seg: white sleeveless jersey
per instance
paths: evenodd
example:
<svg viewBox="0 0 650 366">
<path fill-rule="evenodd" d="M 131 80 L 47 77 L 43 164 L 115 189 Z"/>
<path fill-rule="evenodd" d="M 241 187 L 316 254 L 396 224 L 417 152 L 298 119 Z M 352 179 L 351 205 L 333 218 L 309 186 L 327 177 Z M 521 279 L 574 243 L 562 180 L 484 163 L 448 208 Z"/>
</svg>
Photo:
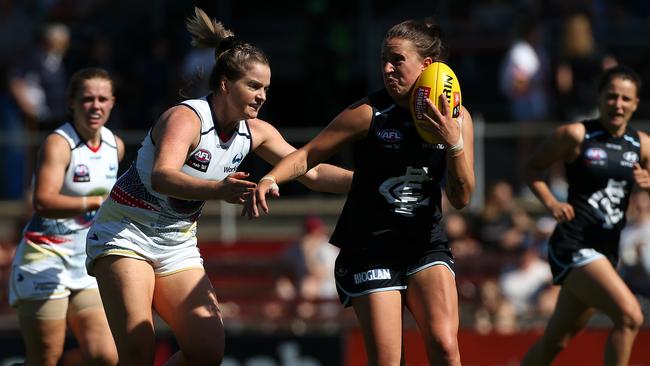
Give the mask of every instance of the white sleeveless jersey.
<svg viewBox="0 0 650 366">
<path fill-rule="evenodd" d="M 116 180 L 118 165 L 118 158 L 116 138 L 111 131 L 103 126 L 101 132 L 101 143 L 98 149 L 91 149 L 79 136 L 71 123 L 66 123 L 53 132 L 65 138 L 71 148 L 71 159 L 65 174 L 63 183 L 60 193 L 65 195 L 80 196 L 105 195 L 109 193 Z M 90 226 L 95 215 L 96 211 L 90 211 L 72 218 L 56 219 L 43 218 L 35 214 L 25 229 L 25 239 L 39 235 L 43 240 L 35 240 L 37 244 L 52 246 L 53 250 L 70 247 L 64 243 L 69 241 L 69 236 Z M 85 243 L 80 243 L 82 250 Z"/>
<path fill-rule="evenodd" d="M 122 222 L 129 221 L 147 236 L 164 245 L 171 245 L 186 241 L 195 234 L 195 223 L 199 216 L 205 201 L 182 200 L 156 192 L 151 186 L 151 175 L 155 150 L 155 143 L 152 138 L 150 130 L 139 149 L 135 163 L 118 180 L 111 193 L 111 203 L 100 211 L 99 225 L 109 225 L 110 221 L 118 220 Z M 242 161 L 251 149 L 251 133 L 246 121 L 242 120 L 233 134 L 226 141 L 220 138 L 218 128 L 214 122 L 212 110 L 207 96 L 200 99 L 187 100 L 181 103 L 192 109 L 201 120 L 201 134 L 199 144 L 189 155 L 181 170 L 184 173 L 197 178 L 209 180 L 221 180 L 237 170 Z M 121 205 L 113 205 L 114 201 Z"/>
<path fill-rule="evenodd" d="M 85 269 L 86 247 L 86 234 L 94 219 L 96 211 L 89 211 L 76 217 L 59 219 L 44 218 L 34 214 L 24 230 L 22 239 L 17 249 L 13 264 L 13 289 L 20 289 L 11 297 L 14 301 L 19 298 L 44 298 L 62 296 L 67 294 L 68 289 L 76 289 L 96 286 L 93 279 L 87 275 Z M 107 195 L 115 182 L 118 169 L 118 158 L 116 138 L 109 129 L 101 127 L 101 143 L 98 149 L 91 149 L 79 135 L 71 123 L 66 123 L 53 132 L 65 138 L 71 148 L 71 159 L 65 174 L 60 194 L 74 196 Z"/>
</svg>

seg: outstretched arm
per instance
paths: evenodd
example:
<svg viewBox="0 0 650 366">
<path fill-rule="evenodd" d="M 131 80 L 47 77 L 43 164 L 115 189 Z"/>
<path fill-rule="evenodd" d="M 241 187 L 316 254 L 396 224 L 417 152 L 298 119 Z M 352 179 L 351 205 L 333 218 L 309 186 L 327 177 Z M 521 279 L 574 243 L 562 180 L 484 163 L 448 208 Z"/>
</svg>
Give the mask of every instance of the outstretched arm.
<svg viewBox="0 0 650 366">
<path fill-rule="evenodd" d="M 335 193 L 345 193 L 349 191 L 352 178 L 352 171 L 336 166 L 329 164 L 319 164 L 294 178 L 312 190 Z M 277 164 L 280 160 L 296 150 L 296 149 L 285 140 L 276 128 L 264 121 L 260 120 L 253 120 L 250 124 L 255 141 L 259 141 L 257 146 L 254 146 L 254 151 L 267 162 L 272 165 Z"/>
<path fill-rule="evenodd" d="M 342 112 L 318 135 L 303 147 L 291 153 L 278 162 L 272 170 L 258 184 L 255 196 L 248 201 L 242 215 L 246 215 L 250 218 L 259 216 L 258 205 L 268 214 L 268 207 L 266 201 L 266 195 L 273 188 L 278 188 L 273 184 L 280 184 L 303 176 L 312 168 L 330 157 L 351 141 L 365 137 L 372 119 L 372 108 L 362 100 Z M 336 179 L 336 173 L 320 167 L 314 172 L 308 174 L 315 174 L 323 179 L 320 184 L 330 179 Z M 346 174 L 345 187 L 338 187 L 348 189 L 351 181 L 351 172 Z"/>
</svg>

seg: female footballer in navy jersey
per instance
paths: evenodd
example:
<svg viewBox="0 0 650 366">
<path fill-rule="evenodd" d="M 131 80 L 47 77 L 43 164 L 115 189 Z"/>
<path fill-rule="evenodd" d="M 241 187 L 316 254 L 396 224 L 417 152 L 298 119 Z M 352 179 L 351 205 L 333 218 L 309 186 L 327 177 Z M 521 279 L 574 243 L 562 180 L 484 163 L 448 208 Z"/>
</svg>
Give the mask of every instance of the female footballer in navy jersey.
<svg viewBox="0 0 650 366">
<path fill-rule="evenodd" d="M 461 112 L 462 123 L 455 123 L 444 96 L 440 96 L 444 110 L 438 110 L 428 98 L 430 129 L 442 143 L 430 145 L 419 137 L 409 111 L 410 92 L 423 70 L 432 63 L 444 59 L 444 50 L 439 27 L 427 22 L 409 20 L 393 26 L 385 35 L 382 46 L 383 79 L 385 88 L 372 94 L 344 110 L 316 137 L 302 148 L 283 159 L 269 174 L 260 180 L 256 194 L 247 205 L 248 215 L 254 217 L 259 215 L 257 204 L 267 213 L 266 193 L 277 196 L 277 184 L 302 176 L 309 169 L 351 143 L 356 145 L 352 187 L 330 242 L 342 248 L 335 265 L 335 275 L 341 303 L 354 308 L 363 332 L 369 365 L 404 365 L 402 331 L 405 306 L 414 317 L 424 338 L 429 362 L 436 365 L 461 365 L 457 337 L 459 318 L 453 259 L 441 223 L 441 185 L 445 179 L 445 192 L 453 207 L 461 208 L 467 205 L 474 187 L 472 118 L 466 109 Z"/>
<path fill-rule="evenodd" d="M 550 365 L 559 352 L 566 347 L 571 338 L 584 327 L 594 311 L 601 311 L 612 320 L 613 326 L 605 346 L 604 359 L 606 365 L 627 365 L 635 336 L 643 322 L 643 316 L 638 302 L 616 271 L 620 233 L 625 224 L 625 216 L 631 191 L 635 183 L 641 189 L 650 190 L 650 139 L 647 135 L 630 127 L 629 122 L 639 103 L 640 79 L 632 69 L 624 66 L 617 66 L 605 71 L 598 86 L 600 118 L 567 124 L 557 128 L 553 134 L 529 160 L 526 173 L 529 186 L 558 222 L 550 241 L 548 256 L 555 282 L 562 286 L 556 308 L 543 335 L 526 354 L 521 365 Z M 553 164 L 561 161 L 565 163 L 569 192 L 567 202 L 557 201 L 541 174 Z"/>
</svg>

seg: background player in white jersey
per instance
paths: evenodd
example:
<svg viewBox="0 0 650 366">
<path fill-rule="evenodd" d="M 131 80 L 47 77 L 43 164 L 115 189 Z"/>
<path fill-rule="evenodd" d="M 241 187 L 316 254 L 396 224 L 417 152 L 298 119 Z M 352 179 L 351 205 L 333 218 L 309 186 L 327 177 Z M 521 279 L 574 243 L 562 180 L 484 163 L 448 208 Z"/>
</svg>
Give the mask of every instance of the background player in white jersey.
<svg viewBox="0 0 650 366">
<path fill-rule="evenodd" d="M 216 63 L 209 79 L 211 94 L 202 98 L 186 101 L 165 111 L 145 138 L 132 167 L 119 178 L 108 200 L 103 206 L 87 237 L 88 271 L 97 278 L 111 329 L 115 337 L 121 365 L 151 365 L 154 360 L 154 326 L 152 306 L 172 329 L 181 349 L 167 361 L 167 365 L 218 365 L 224 353 L 224 330 L 215 292 L 205 273 L 196 241 L 196 221 L 206 200 L 221 200 L 232 203 L 242 203 L 255 187 L 255 183 L 244 180 L 248 175 L 236 169 L 249 151 L 254 151 L 272 165 L 294 150 L 271 124 L 257 118 L 270 84 L 270 63 L 262 51 L 248 43 L 237 40 L 231 32 L 197 8 L 196 15 L 187 22 L 195 46 L 215 48 Z M 352 172 L 328 165 L 322 165 L 309 172 L 303 181 L 309 188 L 331 192 L 348 192 Z"/>
<path fill-rule="evenodd" d="M 474 187 L 472 118 L 463 107 L 461 114 L 462 123 L 455 123 L 442 93 L 440 102 L 447 107 L 439 112 L 427 97 L 429 127 L 441 143 L 428 144 L 418 136 L 409 111 L 409 93 L 423 70 L 433 62 L 443 61 L 445 54 L 440 27 L 428 21 L 409 20 L 395 25 L 388 30 L 382 43 L 382 65 L 384 89 L 371 94 L 343 111 L 316 137 L 303 147 L 283 160 L 259 182 L 256 197 L 264 211 L 268 211 L 265 197 L 275 184 L 299 177 L 319 162 L 323 161 L 347 144 L 355 144 L 355 171 L 351 189 L 330 243 L 342 248 L 336 261 L 335 275 L 341 303 L 354 308 L 364 336 L 369 365 L 404 365 L 402 332 L 404 309 L 408 309 L 415 319 L 423 336 L 429 362 L 433 365 L 461 365 L 457 337 L 459 322 L 457 292 L 455 284 L 452 255 L 442 226 L 441 184 L 452 206 L 461 208 L 467 205 Z M 250 216 L 258 216 L 254 201 L 247 209 Z"/>
<path fill-rule="evenodd" d="M 73 117 L 72 122 L 65 123 L 47 137 L 41 147 L 35 174 L 33 200 L 35 213 L 25 229 L 14 259 L 11 278 L 10 301 L 16 308 L 26 349 L 28 365 L 56 365 L 62 354 L 68 324 L 79 344 L 86 362 L 95 365 L 113 365 L 117 363 L 117 352 L 108 325 L 95 279 L 86 273 L 85 264 L 86 235 L 96 213 L 116 180 L 118 165 L 124 154 L 124 143 L 104 126 L 114 105 L 113 82 L 104 69 L 86 68 L 75 73 L 69 82 L 67 98 Z"/>
<path fill-rule="evenodd" d="M 631 192 L 635 184 L 643 190 L 650 191 L 650 139 L 648 135 L 629 126 L 630 119 L 638 107 L 641 79 L 633 70 L 625 66 L 617 66 L 604 72 L 598 87 L 600 116 L 596 119 L 566 124 L 557 128 L 553 134 L 530 159 L 526 173 L 529 186 L 544 205 L 553 215 L 558 223 L 549 241 L 549 260 L 555 283 L 562 286 L 556 307 L 543 335 L 525 355 L 522 365 L 550 365 L 558 354 L 585 325 L 595 311 L 601 311 L 613 321 L 613 327 L 605 344 L 604 365 L 628 365 L 634 340 L 644 320 L 638 301 L 616 271 L 618 259 L 620 233 L 626 222 L 625 216 Z M 564 162 L 569 188 L 568 202 L 559 202 L 553 195 L 541 174 L 556 162 Z"/>
</svg>

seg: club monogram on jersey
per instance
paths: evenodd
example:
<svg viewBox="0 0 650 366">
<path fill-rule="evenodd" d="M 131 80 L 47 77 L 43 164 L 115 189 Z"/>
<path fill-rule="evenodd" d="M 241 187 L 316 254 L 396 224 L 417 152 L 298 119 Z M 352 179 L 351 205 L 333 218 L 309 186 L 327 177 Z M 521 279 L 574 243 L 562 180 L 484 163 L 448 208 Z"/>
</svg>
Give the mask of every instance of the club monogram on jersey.
<svg viewBox="0 0 650 366">
<path fill-rule="evenodd" d="M 379 187 L 379 191 L 386 199 L 389 203 L 395 206 L 394 211 L 399 214 L 405 216 L 413 216 L 415 208 L 419 206 L 425 206 L 429 204 L 429 197 L 424 194 L 422 186 L 424 182 L 431 181 L 431 179 L 428 175 L 428 167 L 423 167 L 420 169 L 408 166 L 403 176 L 387 178 Z"/>
</svg>

